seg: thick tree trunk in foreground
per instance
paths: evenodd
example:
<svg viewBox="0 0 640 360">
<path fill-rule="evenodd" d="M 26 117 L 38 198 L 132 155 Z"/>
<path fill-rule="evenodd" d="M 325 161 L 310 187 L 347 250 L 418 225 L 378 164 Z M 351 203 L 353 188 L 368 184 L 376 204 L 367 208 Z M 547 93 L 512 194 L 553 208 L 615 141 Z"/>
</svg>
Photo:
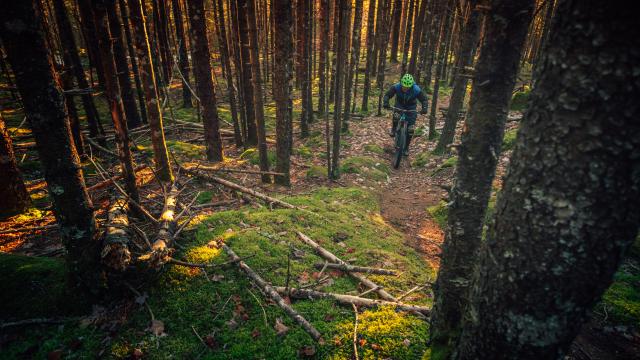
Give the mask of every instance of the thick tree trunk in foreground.
<svg viewBox="0 0 640 360">
<path fill-rule="evenodd" d="M 368 101 L 371 85 L 372 69 L 375 63 L 375 53 L 374 51 L 375 35 L 374 29 L 376 13 L 375 8 L 376 0 L 369 0 L 367 27 L 366 50 L 366 64 L 364 76 L 363 95 L 362 100 L 361 111 L 365 112 L 368 111 Z"/>
<path fill-rule="evenodd" d="M 176 34 L 176 40 L 178 43 L 178 64 L 181 74 L 182 90 L 183 108 L 192 108 L 191 93 L 189 79 L 189 62 L 187 52 L 187 40 L 185 33 L 182 12 L 183 14 L 182 1 L 180 0 L 172 0 L 172 8 L 174 19 Z"/>
<path fill-rule="evenodd" d="M 357 71 L 360 50 L 363 6 L 363 0 L 355 0 L 355 10 L 352 38 L 352 43 L 351 58 L 348 67 L 346 76 L 344 97 L 345 97 L 342 126 L 342 131 L 347 132 L 349 128 L 349 123 L 351 111 L 351 101 L 352 95 L 351 91 L 354 81 L 354 75 Z"/>
<path fill-rule="evenodd" d="M 518 64 L 534 5 L 534 0 L 495 0 L 487 17 L 486 37 L 476 69 L 466 131 L 462 135 L 455 181 L 451 193 L 451 201 L 441 263 L 435 288 L 436 294 L 432 324 L 432 340 L 435 347 L 452 345 L 455 334 L 459 333 L 469 287 L 475 264 L 475 257 L 481 241 L 483 222 L 498 159 L 508 107 L 518 71 Z"/>
<path fill-rule="evenodd" d="M 608 287 L 625 251 L 634 242 L 640 222 L 640 131 L 638 99 L 640 95 L 637 66 L 640 61 L 640 33 L 635 16 L 622 4 L 566 0 L 559 2 L 557 16 L 553 23 L 547 49 L 541 63 L 540 76 L 518 135 L 516 147 L 496 210 L 496 218 L 481 249 L 479 278 L 474 281 L 468 319 L 464 326 L 458 352 L 461 359 L 488 358 L 561 359 L 594 305 Z M 491 43 L 491 33 L 484 40 Z"/>
<path fill-rule="evenodd" d="M 120 90 L 121 99 L 126 116 L 128 129 L 132 129 L 140 126 L 142 123 L 138 113 L 131 83 L 129 69 L 124 47 L 121 23 L 117 13 L 115 1 L 105 1 L 111 37 L 111 44 L 112 52 L 116 65 L 118 82 Z"/>
<path fill-rule="evenodd" d="M 256 121 L 257 135 L 259 156 L 260 170 L 264 172 L 268 172 L 269 168 L 266 139 L 263 99 L 262 82 L 260 68 L 260 64 L 259 51 L 255 4 L 254 0 L 239 0 L 239 6 L 246 9 L 244 20 L 247 26 L 249 38 L 252 75 L 251 79 L 253 88 L 255 117 Z M 262 174 L 261 178 L 263 182 L 270 183 L 271 179 L 270 175 Z"/>
<path fill-rule="evenodd" d="M 449 145 L 453 142 L 456 127 L 459 117 L 459 112 L 462 108 L 467 89 L 468 78 L 464 73 L 464 69 L 472 64 L 473 60 L 472 55 L 476 46 L 480 30 L 481 17 L 479 11 L 475 7 L 478 1 L 470 0 L 471 11 L 466 22 L 459 49 L 457 62 L 460 68 L 456 72 L 456 78 L 454 81 L 453 91 L 451 96 L 443 130 L 434 151 L 436 153 L 444 153 Z"/>
<path fill-rule="evenodd" d="M 189 20 L 191 35 L 191 50 L 197 92 L 202 110 L 207 160 L 217 162 L 223 160 L 223 151 L 221 138 L 219 130 L 219 122 L 217 110 L 216 99 L 212 79 L 210 60 L 211 57 L 207 37 L 207 32 L 205 14 L 203 0 L 187 0 Z"/>
<path fill-rule="evenodd" d="M 12 1 L 3 3 L 3 8 L 0 12 L 0 36 L 16 79 L 27 117 L 35 138 L 39 157 L 44 169 L 45 177 L 64 244 L 68 252 L 67 261 L 71 283 L 87 295 L 97 295 L 101 281 L 99 274 L 99 240 L 91 202 L 86 190 L 78 156 L 71 140 L 69 124 L 64 107 L 64 100 L 57 76 L 53 71 L 51 55 L 48 51 L 43 36 L 43 31 L 40 15 L 33 1 Z"/>
<path fill-rule="evenodd" d="M 116 68 L 112 54 L 114 54 L 113 45 L 107 17 L 107 3 L 116 1 L 114 0 L 99 0 L 94 3 L 94 12 L 96 27 L 99 37 L 98 47 L 102 67 L 105 78 L 105 93 L 107 97 L 108 103 L 116 134 L 116 139 L 118 147 L 118 154 L 125 180 L 125 185 L 127 193 L 135 202 L 139 202 L 139 198 L 131 152 L 129 137 L 127 129 L 126 120 L 121 99 Z"/>
<path fill-rule="evenodd" d="M 348 34 L 350 29 L 349 24 L 349 17 L 350 11 L 349 9 L 351 5 L 350 0 L 338 0 L 337 6 L 340 6 L 339 12 L 340 16 L 339 27 L 339 32 L 336 57 L 337 65 L 335 76 L 335 97 L 333 123 L 333 137 L 331 165 L 329 176 L 330 179 L 338 179 L 340 176 L 339 157 L 341 127 L 342 101 L 344 70 L 347 57 L 347 52 Z"/>
<path fill-rule="evenodd" d="M 88 89 L 89 85 L 86 79 L 82 65 L 73 36 L 73 33 L 67 12 L 63 0 L 55 0 L 53 3 L 55 10 L 56 20 L 58 27 L 59 35 L 62 47 L 64 60 L 66 69 L 72 72 L 77 82 L 79 89 Z M 87 122 L 89 126 L 89 134 L 93 139 L 103 133 L 100 125 L 100 118 L 96 108 L 91 94 L 83 94 L 81 97 L 87 118 Z"/>
<path fill-rule="evenodd" d="M 145 98 L 145 105 L 148 110 L 148 118 L 154 155 L 154 160 L 157 173 L 161 180 L 168 182 L 173 181 L 172 171 L 168 156 L 163 127 L 163 119 L 157 89 L 157 82 L 155 76 L 154 67 L 149 44 L 149 38 L 142 6 L 143 2 L 140 0 L 129 0 L 129 4 L 131 11 L 131 18 L 135 31 L 135 55 L 139 62 L 141 70 L 140 75 Z"/>
<path fill-rule="evenodd" d="M 285 175 L 275 177 L 276 183 L 286 186 L 290 186 L 290 161 L 292 137 L 292 112 L 293 108 L 291 96 L 292 90 L 293 64 L 292 58 L 293 54 L 293 38 L 291 30 L 293 21 L 292 16 L 292 0 L 274 0 L 273 9 L 273 16 L 279 20 L 275 22 L 274 35 L 275 44 L 274 55 L 273 93 L 276 105 L 276 148 L 277 158 L 276 171 Z M 325 49 L 327 44 L 322 44 Z M 321 67 L 321 72 L 326 71 Z"/>
<path fill-rule="evenodd" d="M 0 205 L 0 218 L 8 215 L 12 215 L 24 211 L 28 206 L 30 202 L 30 198 L 26 188 L 21 174 L 17 164 L 12 146 L 12 141 L 1 114 L 0 115 L 0 175 Z"/>
</svg>

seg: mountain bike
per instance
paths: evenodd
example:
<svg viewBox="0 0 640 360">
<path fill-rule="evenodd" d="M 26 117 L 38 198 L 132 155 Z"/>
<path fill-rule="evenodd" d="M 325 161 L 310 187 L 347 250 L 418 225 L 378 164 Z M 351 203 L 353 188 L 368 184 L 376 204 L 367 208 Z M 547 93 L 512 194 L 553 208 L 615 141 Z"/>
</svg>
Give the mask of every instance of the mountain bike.
<svg viewBox="0 0 640 360">
<path fill-rule="evenodd" d="M 392 165 L 394 169 L 397 169 L 399 166 L 403 156 L 403 152 L 406 145 L 408 133 L 408 126 L 407 113 L 413 112 L 417 113 L 417 110 L 407 110 L 394 107 L 391 107 L 394 113 L 400 113 L 400 118 L 396 127 L 395 132 L 394 142 L 395 148 L 394 156 L 392 160 Z"/>
</svg>

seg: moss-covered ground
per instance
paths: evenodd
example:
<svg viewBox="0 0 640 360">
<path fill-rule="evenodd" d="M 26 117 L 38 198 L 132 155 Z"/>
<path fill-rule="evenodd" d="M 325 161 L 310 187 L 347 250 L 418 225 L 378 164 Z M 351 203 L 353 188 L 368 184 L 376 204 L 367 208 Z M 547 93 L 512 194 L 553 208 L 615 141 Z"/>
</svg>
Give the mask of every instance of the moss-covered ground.
<svg viewBox="0 0 640 360">
<path fill-rule="evenodd" d="M 147 358 L 270 359 L 290 359 L 312 353 L 311 358 L 351 359 L 353 355 L 353 309 L 327 300 L 318 301 L 304 300 L 294 301 L 292 305 L 322 333 L 325 345 L 317 344 L 277 306 L 268 301 L 235 266 L 208 270 L 208 278 L 198 269 L 168 265 L 155 283 L 147 289 L 147 302 L 156 319 L 163 322 L 165 335 L 157 337 L 148 330 L 150 318 L 146 308 L 134 303 L 129 305 L 125 322 L 118 326 L 96 325 L 83 326 L 75 320 L 61 325 L 43 325 L 15 332 L 16 339 L 3 346 L 2 357 L 19 358 L 27 354 L 34 358 L 46 358 L 50 352 L 59 350 L 67 358 L 95 358 L 101 351 L 106 357 L 127 358 L 138 348 Z M 303 232 L 340 257 L 354 264 L 393 268 L 400 272 L 399 277 L 368 276 L 395 296 L 418 284 L 433 279 L 433 272 L 417 253 L 402 244 L 403 236 L 382 220 L 375 194 L 354 188 L 320 189 L 308 195 L 291 197 L 285 199 L 316 214 L 288 209 L 249 208 L 217 213 L 205 219 L 179 241 L 183 248 L 173 257 L 197 263 L 221 263 L 229 259 L 217 245 L 222 241 L 234 249 L 239 256 L 248 257 L 246 263 L 268 281 L 276 285 L 284 285 L 287 277 L 287 257 L 293 252 L 290 264 L 291 285 L 298 287 L 310 284 L 319 275 L 313 264 L 323 260 L 296 237 L 294 230 Z M 92 311 L 69 300 L 74 296 L 64 292 L 64 268 L 60 260 L 3 255 L 0 264 L 4 287 L 2 294 L 2 317 L 12 319 L 87 314 Z M 391 358 L 396 359 L 419 359 L 427 348 L 428 324 L 414 316 L 387 308 L 363 310 L 359 315 L 358 348 L 361 359 Z M 334 270 L 321 290 L 338 293 L 357 294 L 362 291 L 354 280 Z M 419 292 L 404 301 L 430 306 L 430 293 Z M 289 329 L 286 334 L 278 336 L 274 327 L 278 317 Z M 194 328 L 210 347 L 206 346 L 195 336 Z"/>
</svg>

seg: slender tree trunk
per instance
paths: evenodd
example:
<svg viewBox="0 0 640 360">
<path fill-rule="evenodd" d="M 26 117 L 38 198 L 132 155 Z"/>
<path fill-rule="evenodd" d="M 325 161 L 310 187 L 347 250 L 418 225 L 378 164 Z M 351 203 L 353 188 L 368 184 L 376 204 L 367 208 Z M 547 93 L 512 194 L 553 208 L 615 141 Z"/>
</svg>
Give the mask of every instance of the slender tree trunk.
<svg viewBox="0 0 640 360">
<path fill-rule="evenodd" d="M 73 96 L 68 93 L 65 97 L 65 103 L 70 125 L 72 139 L 77 152 L 80 156 L 84 155 L 84 143 L 81 130 L 79 117 Z M 63 90 L 70 90 L 74 88 L 74 85 L 71 72 L 66 67 L 66 61 L 64 66 L 59 66 L 60 76 Z"/>
<path fill-rule="evenodd" d="M 442 259 L 436 285 L 435 311 L 432 316 L 432 334 L 433 346 L 450 347 L 461 328 L 462 314 L 467 304 L 466 300 L 475 263 L 475 255 L 480 245 L 483 222 L 499 155 L 507 112 L 518 70 L 518 64 L 534 5 L 534 0 L 495 0 L 487 17 L 487 39 L 484 44 L 477 64 L 467 126 L 462 136 L 454 185 L 452 191 Z"/>
<path fill-rule="evenodd" d="M 142 124 L 137 109 L 130 80 L 129 69 L 124 48 L 121 23 L 117 13 L 115 1 L 105 1 L 110 33 L 113 52 L 117 71 L 117 75 L 121 99 L 126 116 L 127 124 L 130 129 L 138 127 Z"/>
<path fill-rule="evenodd" d="M 243 140 L 243 143 L 246 147 L 248 136 L 248 124 L 247 113 L 248 108 L 244 100 L 244 92 L 245 88 L 243 84 L 243 73 L 244 69 L 242 65 L 240 46 L 238 17 L 237 6 L 237 1 L 231 0 L 229 1 L 230 23 L 230 50 L 233 49 L 233 60 L 236 71 L 236 82 L 237 84 L 236 91 L 238 88 L 242 90 L 237 92 L 238 96 L 238 108 L 240 115 L 240 122 Z"/>
<path fill-rule="evenodd" d="M 442 66 L 439 65 L 445 60 L 446 50 L 446 36 L 451 18 L 450 13 L 452 1 L 448 1 L 443 10 L 443 15 L 444 19 L 441 24 L 441 28 L 439 40 L 439 46 L 436 67 L 436 71 L 433 88 L 432 101 L 429 124 L 429 139 L 434 139 L 436 136 L 436 128 L 435 130 L 437 111 L 437 107 L 439 94 L 440 80 L 442 73 Z"/>
<path fill-rule="evenodd" d="M 414 25 L 413 19 L 414 17 L 414 11 L 415 7 L 414 3 L 420 0 L 410 0 L 408 7 L 408 15 L 406 20 L 406 24 L 404 36 L 404 43 L 402 53 L 402 73 L 405 73 L 407 69 L 407 64 L 410 47 L 412 33 L 412 29 Z"/>
<path fill-rule="evenodd" d="M 319 66 L 319 87 L 318 110 L 321 114 L 328 110 L 327 105 L 326 92 L 325 92 L 327 80 L 326 71 L 328 58 L 330 22 L 329 15 L 329 0 L 320 0 L 320 43 Z"/>
<path fill-rule="evenodd" d="M 82 65 L 73 36 L 73 32 L 71 26 L 63 0 L 54 0 L 54 5 L 59 34 L 63 52 L 63 56 L 65 60 L 65 66 L 68 71 L 72 72 L 80 89 L 89 89 L 89 85 L 86 79 Z M 89 133 L 90 137 L 95 138 L 103 134 L 102 128 L 100 124 L 100 118 L 92 98 L 90 94 L 83 94 L 81 98 L 87 118 L 87 122 L 89 126 Z"/>
<path fill-rule="evenodd" d="M 340 21 L 338 28 L 339 38 L 338 38 L 336 59 L 337 63 L 335 79 L 335 98 L 333 124 L 333 144 L 331 166 L 331 170 L 329 174 L 329 179 L 339 179 L 340 175 L 339 158 L 341 125 L 342 105 L 342 100 L 344 69 L 347 58 L 347 51 L 348 35 L 350 28 L 350 8 L 351 4 L 350 0 L 338 0 Z"/>
<path fill-rule="evenodd" d="M 126 119 L 123 107 L 121 94 L 118 85 L 118 79 L 115 62 L 112 56 L 115 52 L 113 48 L 115 44 L 110 40 L 112 39 L 109 27 L 109 22 L 107 16 L 107 9 L 115 5 L 115 0 L 98 0 L 93 3 L 96 28 L 99 35 L 99 41 L 98 45 L 103 72 L 105 76 L 105 92 L 114 126 L 118 148 L 118 154 L 122 167 L 122 171 L 124 175 L 126 191 L 133 201 L 139 202 L 139 198 L 134 169 L 131 153 L 129 137 L 126 124 Z"/>
<path fill-rule="evenodd" d="M 384 85 L 386 62 L 386 52 L 389 39 L 389 31 L 390 19 L 385 15 L 389 13 L 391 4 L 391 0 L 386 0 L 381 12 L 378 13 L 382 20 L 379 24 L 380 28 L 376 35 L 380 35 L 378 42 L 379 55 L 378 60 L 378 72 L 376 82 L 378 89 L 378 108 L 377 115 L 381 117 L 382 100 L 384 89 Z"/>
<path fill-rule="evenodd" d="M 464 34 L 462 35 L 459 53 L 460 58 L 459 63 L 460 69 L 454 82 L 454 86 L 445 120 L 444 128 L 434 151 L 436 153 L 444 153 L 449 145 L 453 142 L 456 126 L 459 118 L 458 114 L 462 108 L 467 89 L 468 77 L 464 72 L 464 68 L 471 65 L 473 60 L 472 55 L 478 39 L 481 20 L 479 10 L 473 9 L 477 5 L 477 0 L 471 0 L 470 4 L 472 8 L 471 12 L 467 19 L 464 29 Z"/>
<path fill-rule="evenodd" d="M 391 46 L 390 61 L 393 63 L 398 63 L 397 56 L 399 44 L 400 36 L 401 15 L 402 15 L 403 0 L 395 0 L 394 3 L 391 28 L 392 31 L 391 36 Z"/>
<path fill-rule="evenodd" d="M 365 112 L 368 111 L 368 101 L 371 85 L 372 69 L 374 65 L 375 59 L 374 47 L 375 37 L 374 29 L 376 13 L 376 0 L 369 0 L 366 46 L 367 49 L 366 54 L 366 64 L 364 76 L 363 95 L 362 100 L 361 111 Z"/>
<path fill-rule="evenodd" d="M 245 4 L 244 8 L 240 6 L 241 2 L 236 0 L 236 5 L 238 12 L 238 33 L 240 41 L 241 55 L 242 76 L 243 98 L 245 105 L 247 128 L 247 133 L 246 144 L 254 146 L 258 144 L 258 136 L 255 112 L 255 103 L 254 90 L 252 84 L 252 70 L 250 52 L 250 41 L 248 35 L 247 23 L 244 19 L 246 15 L 246 0 L 241 3 Z"/>
<path fill-rule="evenodd" d="M 427 20 L 426 15 L 427 5 L 432 1 L 438 1 L 436 0 L 422 0 L 420 4 L 418 16 L 414 20 L 413 38 L 412 42 L 411 51 L 411 55 L 409 59 L 409 63 L 408 67 L 407 72 L 411 74 L 415 73 L 416 69 L 419 52 L 419 47 L 421 43 L 421 38 L 424 24 Z"/>
<path fill-rule="evenodd" d="M 0 176 L 0 218 L 11 215 L 23 212 L 30 205 L 30 198 L 26 188 L 14 154 L 11 138 L 0 112 L 0 172 L 3 176 Z"/>
<path fill-rule="evenodd" d="M 151 137 L 154 154 L 154 160 L 158 174 L 161 180 L 169 182 L 173 180 L 172 172 L 165 141 L 163 126 L 163 118 L 158 95 L 157 86 L 149 42 L 149 38 L 144 15 L 143 10 L 144 3 L 140 0 L 128 0 L 131 11 L 131 22 L 135 31 L 135 56 L 139 59 L 142 87 L 145 97 L 145 104 L 148 111 L 149 126 L 151 130 Z"/>
<path fill-rule="evenodd" d="M 590 312 L 610 284 L 623 256 L 638 234 L 640 194 L 639 160 L 640 134 L 638 99 L 640 88 L 634 68 L 640 61 L 640 35 L 636 19 L 623 4 L 568 0 L 560 1 L 536 85 L 518 135 L 516 146 L 496 209 L 496 217 L 480 250 L 479 276 L 473 282 L 471 302 L 464 326 L 458 349 L 458 358 L 511 358 L 534 359 L 562 359 Z M 487 32 L 486 42 L 492 43 L 491 32 Z M 499 148 L 500 140 L 493 143 Z M 588 28 L 592 31 L 575 31 Z"/>
<path fill-rule="evenodd" d="M 333 27 L 332 42 L 331 65 L 331 72 L 329 92 L 329 102 L 332 103 L 335 101 L 335 84 L 336 70 L 337 52 L 339 33 L 337 30 L 339 26 L 339 22 L 340 16 L 339 0 L 330 0 L 334 3 L 333 10 Z"/>
<path fill-rule="evenodd" d="M 182 13 L 183 13 L 182 0 L 172 0 L 172 8 L 176 31 L 176 39 L 178 43 L 178 49 L 179 61 L 178 63 L 181 75 L 183 107 L 186 108 L 192 108 L 192 103 L 189 79 L 189 63 L 187 49 L 187 41 L 185 34 L 183 19 Z"/>
<path fill-rule="evenodd" d="M 226 27 L 224 19 L 224 10 L 222 0 L 217 0 L 217 15 L 220 26 L 220 40 L 219 47 L 224 66 L 227 70 L 225 74 L 226 78 L 228 95 L 234 130 L 234 137 L 235 143 L 237 148 L 243 146 L 242 134 L 240 129 L 240 125 L 238 117 L 238 113 L 236 105 L 236 94 L 233 82 L 233 74 L 231 69 L 230 52 L 228 47 Z"/>
<path fill-rule="evenodd" d="M 160 56 L 160 60 L 159 64 L 161 68 L 164 81 L 166 86 L 170 86 L 169 82 L 171 75 L 171 68 L 172 60 L 169 48 L 167 20 L 166 0 L 155 0 L 153 3 L 153 7 L 156 33 L 158 42 L 158 51 Z"/>
<path fill-rule="evenodd" d="M 132 67 L 140 111 L 140 117 L 143 123 L 148 123 L 147 111 L 145 106 L 144 93 L 141 83 L 138 62 L 136 58 L 135 53 L 129 18 L 129 10 L 125 3 L 125 0 L 119 0 L 119 8 L 122 21 L 122 27 L 124 30 L 128 51 Z"/>
<path fill-rule="evenodd" d="M 351 97 L 352 99 L 351 91 L 354 81 L 354 73 L 357 73 L 357 67 L 359 59 L 360 47 L 361 40 L 360 38 L 361 34 L 363 10 L 363 0 L 355 0 L 355 11 L 352 35 L 352 42 L 351 59 L 347 70 L 345 86 L 345 93 L 344 95 L 345 99 L 344 112 L 342 124 L 342 131 L 346 133 L 349 129 L 349 124 L 351 109 Z"/>
<path fill-rule="evenodd" d="M 91 70 L 91 67 L 95 68 L 100 86 L 104 87 L 105 84 L 103 71 L 101 66 L 100 53 L 98 47 L 98 36 L 95 23 L 91 0 L 77 0 L 78 9 L 81 15 L 81 23 L 86 45 L 91 62 L 89 70 Z"/>
<path fill-rule="evenodd" d="M 54 208 L 54 212 L 67 253 L 67 268 L 71 284 L 80 290 L 84 296 L 96 295 L 99 291 L 100 286 L 98 233 L 90 199 L 86 190 L 78 156 L 70 136 L 69 122 L 64 107 L 64 100 L 57 75 L 53 70 L 51 55 L 45 44 L 41 16 L 34 1 L 12 1 L 4 3 L 0 16 L 0 37 L 7 53 L 9 62 L 14 72 L 26 114 L 35 139 L 40 160 L 44 169 L 45 177 Z"/>
<path fill-rule="evenodd" d="M 305 32 L 305 15 L 306 3 L 311 0 L 297 0 L 295 3 L 296 7 L 295 14 L 295 45 L 296 49 L 295 53 L 296 75 L 295 88 L 302 89 L 304 78 L 304 65 L 305 61 L 304 57 L 305 39 L 306 39 Z"/>
<path fill-rule="evenodd" d="M 298 35 L 299 39 L 298 48 L 301 51 L 299 55 L 299 72 L 301 83 L 302 110 L 300 119 L 301 137 L 308 137 L 309 133 L 309 126 L 313 113 L 311 93 L 311 74 L 309 71 L 309 67 L 311 59 L 311 55 L 309 51 L 310 39 L 310 34 L 309 21 L 311 16 L 310 11 L 310 4 L 311 0 L 298 0 L 298 8 L 299 26 L 300 31 Z"/>
<path fill-rule="evenodd" d="M 274 57 L 273 92 L 276 104 L 276 146 L 277 160 L 276 171 L 285 175 L 275 177 L 276 183 L 286 186 L 290 186 L 290 165 L 292 121 L 292 110 L 293 106 L 291 96 L 292 92 L 293 64 L 292 58 L 293 52 L 293 38 L 291 30 L 293 22 L 292 15 L 292 0 L 273 0 L 273 16 L 278 19 L 274 29 L 274 40 L 275 48 Z"/>
<path fill-rule="evenodd" d="M 265 128 L 262 84 L 260 66 L 258 39 L 258 35 L 256 27 L 256 17 L 255 2 L 252 0 L 239 0 L 238 5 L 240 9 L 245 9 L 244 13 L 244 20 L 241 16 L 241 21 L 246 22 L 249 39 L 251 71 L 251 80 L 253 88 L 255 117 L 257 128 L 257 135 L 260 166 L 261 171 L 265 172 L 269 171 L 269 167 L 267 149 Z M 263 183 L 270 183 L 271 179 L 270 175 L 262 174 L 261 178 Z"/>
<path fill-rule="evenodd" d="M 203 0 L 187 0 L 188 12 L 188 16 L 191 34 L 191 52 L 196 83 L 196 90 L 202 109 L 207 160 L 217 162 L 223 160 L 223 151 L 221 138 L 219 130 L 219 120 L 217 111 L 216 98 L 212 77 L 210 61 L 211 57 L 207 37 L 207 30 Z"/>
</svg>

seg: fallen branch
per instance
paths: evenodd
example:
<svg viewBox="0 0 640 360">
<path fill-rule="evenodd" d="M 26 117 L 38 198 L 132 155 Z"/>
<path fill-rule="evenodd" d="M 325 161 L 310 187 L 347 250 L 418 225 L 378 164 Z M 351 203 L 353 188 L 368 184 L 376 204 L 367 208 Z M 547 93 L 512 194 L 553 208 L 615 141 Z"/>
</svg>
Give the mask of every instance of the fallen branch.
<svg viewBox="0 0 640 360">
<path fill-rule="evenodd" d="M 300 232 L 296 231 L 301 240 L 316 250 L 317 253 L 324 258 L 334 263 L 345 265 L 348 265 L 336 256 L 327 250 L 323 248 L 307 236 Z M 377 288 L 376 293 L 381 297 L 386 300 L 394 302 L 398 300 L 383 289 L 378 285 L 365 277 L 365 276 L 352 272 L 347 272 L 350 276 L 356 279 L 369 288 L 373 289 Z"/>
<path fill-rule="evenodd" d="M 295 321 L 315 340 L 323 344 L 322 335 L 303 317 L 299 314 L 288 304 L 285 301 L 276 290 L 256 273 L 234 253 L 232 249 L 226 245 L 222 245 L 225 252 L 230 256 L 232 260 L 239 260 L 238 265 L 254 283 L 278 305 Z"/>
<path fill-rule="evenodd" d="M 58 225 L 56 224 L 53 224 L 49 225 L 30 227 L 26 227 L 14 229 L 0 231 L 0 235 L 7 234 L 22 232 L 29 232 L 52 229 L 58 227 Z"/>
<path fill-rule="evenodd" d="M 92 191 L 96 191 L 107 187 L 111 185 L 116 181 L 121 179 L 125 176 L 121 173 L 122 174 L 116 175 L 106 180 L 97 183 L 87 188 L 87 191 L 92 192 Z M 139 166 L 134 169 L 134 173 L 144 169 L 148 167 L 149 166 L 145 164 Z"/>
<path fill-rule="evenodd" d="M 104 153 L 112 156 L 117 158 L 118 156 L 117 154 L 110 150 L 100 145 L 92 138 L 88 136 L 84 136 L 85 141 L 86 141 L 92 146 Z"/>
<path fill-rule="evenodd" d="M 212 168 L 204 166 L 199 166 L 200 171 L 201 170 L 205 170 L 218 172 L 241 173 L 246 174 L 269 175 L 277 176 L 281 176 L 285 175 L 283 173 L 268 171 L 250 170 L 240 169 L 218 168 Z"/>
<path fill-rule="evenodd" d="M 119 197 L 114 200 L 108 211 L 108 222 L 106 226 L 104 245 L 101 252 L 101 256 L 102 262 L 112 269 L 119 271 L 125 271 L 131 260 L 131 253 L 129 249 L 129 232 L 128 234 L 129 220 L 127 215 L 128 207 L 128 202 L 123 198 Z"/>
<path fill-rule="evenodd" d="M 171 248 L 170 248 L 173 238 L 173 233 L 176 227 L 175 214 L 175 209 L 179 192 L 176 182 L 174 182 L 165 197 L 164 205 L 162 214 L 160 218 L 158 234 L 156 239 L 152 245 L 152 251 L 148 254 L 144 255 L 139 259 L 144 260 L 149 259 L 152 266 L 156 268 L 160 267 L 170 259 Z"/>
<path fill-rule="evenodd" d="M 354 354 L 355 360 L 359 360 L 358 352 L 357 347 L 357 338 L 358 318 L 358 310 L 355 304 L 351 304 L 354 310 L 355 317 L 354 326 L 353 342 Z"/>
<path fill-rule="evenodd" d="M 397 302 L 374 299 L 364 298 L 350 295 L 331 293 L 322 292 L 314 290 L 305 289 L 289 288 L 291 297 L 301 299 L 332 299 L 342 304 L 351 304 L 364 307 L 387 306 L 393 306 L 400 310 L 410 312 L 423 314 L 428 316 L 431 310 L 431 309 L 423 306 L 413 305 Z M 284 294 L 286 291 L 285 287 L 276 287 L 275 289 L 280 293 Z"/>
<path fill-rule="evenodd" d="M 321 270 L 325 266 L 329 268 L 340 270 L 346 272 L 354 272 L 371 274 L 388 275 L 396 276 L 397 272 L 394 270 L 390 270 L 386 269 L 357 266 L 347 264 L 331 263 L 317 263 L 313 266 Z"/>
</svg>

